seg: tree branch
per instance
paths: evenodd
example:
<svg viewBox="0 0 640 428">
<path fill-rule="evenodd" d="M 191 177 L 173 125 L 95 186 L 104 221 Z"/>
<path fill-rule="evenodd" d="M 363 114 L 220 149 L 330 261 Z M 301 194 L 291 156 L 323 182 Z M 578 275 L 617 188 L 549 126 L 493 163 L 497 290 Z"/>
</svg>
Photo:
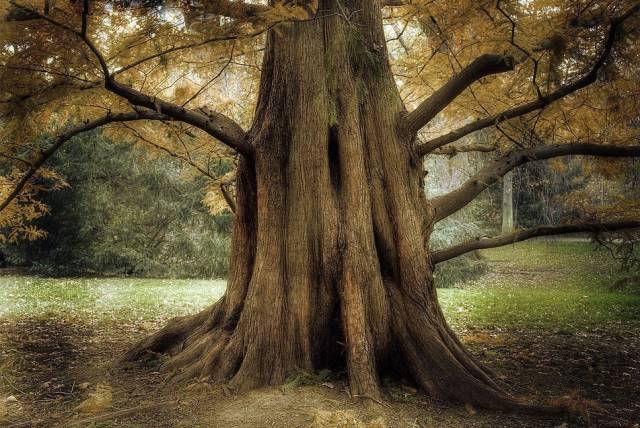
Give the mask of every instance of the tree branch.
<svg viewBox="0 0 640 428">
<path fill-rule="evenodd" d="M 542 146 L 530 149 L 519 150 L 512 152 L 506 156 L 490 163 L 481 169 L 476 176 L 470 178 L 457 189 L 447 194 L 433 198 L 432 203 L 436 212 L 436 221 L 442 220 L 461 209 L 474 199 L 483 191 L 507 173 L 517 167 L 529 162 L 570 155 L 581 155 L 605 157 L 640 157 L 640 146 L 619 146 L 583 143 L 575 144 L 561 144 Z"/>
<path fill-rule="evenodd" d="M 81 26 L 80 35 L 83 37 L 87 37 L 88 24 L 89 8 L 89 0 L 83 0 L 83 7 L 81 21 Z"/>
<path fill-rule="evenodd" d="M 236 203 L 233 197 L 229 192 L 226 187 L 227 185 L 223 183 L 221 183 L 219 188 L 231 212 L 235 214 L 236 212 L 237 206 L 236 208 Z"/>
<path fill-rule="evenodd" d="M 514 69 L 515 61 L 513 57 L 503 55 L 489 54 L 484 54 L 477 58 L 421 103 L 416 109 L 411 112 L 404 118 L 403 125 L 408 133 L 413 134 L 417 132 L 450 103 L 454 99 L 474 82 L 486 76 L 510 71 Z"/>
<path fill-rule="evenodd" d="M 381 1 L 381 6 L 384 7 L 397 7 L 409 5 L 411 4 L 411 0 L 385 0 Z"/>
<path fill-rule="evenodd" d="M 180 105 L 168 102 L 145 94 L 111 79 L 107 79 L 105 85 L 106 89 L 126 99 L 134 105 L 148 108 L 194 126 L 202 130 L 243 155 L 250 157 L 253 151 L 252 147 L 248 141 L 245 131 L 234 121 L 225 115 L 206 109 L 188 110 Z"/>
<path fill-rule="evenodd" d="M 459 146 L 452 146 L 444 147 L 437 149 L 430 153 L 436 155 L 446 155 L 452 157 L 460 153 L 479 152 L 491 152 L 497 150 L 498 146 L 495 144 L 484 144 L 478 143 L 476 144 L 467 144 Z"/>
<path fill-rule="evenodd" d="M 469 134 L 513 118 L 521 116 L 546 107 L 552 103 L 585 87 L 595 82 L 599 71 L 606 62 L 613 48 L 619 26 L 632 15 L 640 10 L 640 2 L 623 14 L 611 20 L 611 24 L 605 39 L 602 51 L 587 74 L 569 84 L 561 86 L 545 96 L 541 96 L 534 100 L 506 110 L 492 116 L 477 120 L 441 136 L 425 142 L 416 147 L 416 154 L 423 156 L 440 147 L 456 141 Z"/>
<path fill-rule="evenodd" d="M 87 21 L 88 9 L 83 9 L 82 30 L 77 31 L 65 24 L 61 23 L 41 14 L 35 10 L 17 3 L 13 0 L 8 0 L 12 5 L 36 14 L 42 19 L 58 27 L 74 34 L 82 40 L 95 56 L 99 63 L 105 79 L 104 83 L 106 89 L 126 99 L 134 105 L 146 108 L 171 117 L 172 119 L 179 120 L 197 127 L 243 155 L 252 156 L 252 147 L 248 142 L 244 130 L 234 121 L 223 114 L 207 110 L 188 110 L 179 105 L 155 98 L 138 91 L 133 88 L 116 81 L 110 73 L 106 60 L 87 34 Z M 85 0 L 83 4 L 87 7 L 89 2 Z"/>
<path fill-rule="evenodd" d="M 585 232 L 596 233 L 610 232 L 620 230 L 636 228 L 640 228 L 640 221 L 620 221 L 622 222 L 599 223 L 590 223 L 574 224 L 558 226 L 539 226 L 534 228 L 517 231 L 513 233 L 489 238 L 481 238 L 463 243 L 449 248 L 434 252 L 432 258 L 432 263 L 435 265 L 475 250 L 491 248 L 503 246 L 537 237 Z"/>
<path fill-rule="evenodd" d="M 125 122 L 145 119 L 158 120 L 171 120 L 169 117 L 153 111 L 139 111 L 134 112 L 117 114 L 108 114 L 92 121 L 87 122 L 57 136 L 46 150 L 41 151 L 39 156 L 35 159 L 31 161 L 22 161 L 28 162 L 29 166 L 25 173 L 16 184 L 14 188 L 0 204 L 0 212 L 3 210 L 16 198 L 39 169 L 63 144 L 72 138 L 80 134 L 97 128 L 110 123 L 119 122 Z"/>
</svg>

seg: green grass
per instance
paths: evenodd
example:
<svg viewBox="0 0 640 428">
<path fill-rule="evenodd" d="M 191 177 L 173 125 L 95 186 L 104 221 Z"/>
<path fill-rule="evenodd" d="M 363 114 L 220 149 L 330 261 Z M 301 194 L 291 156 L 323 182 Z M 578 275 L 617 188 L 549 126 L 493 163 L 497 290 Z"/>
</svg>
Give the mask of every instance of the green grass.
<svg viewBox="0 0 640 428">
<path fill-rule="evenodd" d="M 437 290 L 445 315 L 455 328 L 538 328 L 567 331 L 616 326 L 623 328 L 640 326 L 640 294 L 609 291 L 610 285 L 622 276 L 619 268 L 606 252 L 600 250 L 594 251 L 588 243 L 533 241 L 481 252 L 490 272 L 457 288 Z M 169 317 L 193 313 L 221 297 L 225 287 L 225 281 L 106 278 L 60 279 L 12 276 L 0 278 L 0 319 L 21 316 L 78 318 L 95 323 L 114 321 L 132 323 L 162 320 Z"/>
<path fill-rule="evenodd" d="M 98 321 L 117 320 L 139 320 L 144 321 L 193 313 L 220 298 L 224 292 L 226 282 L 221 280 L 187 280 L 106 278 L 56 279 L 50 278 L 9 276 L 0 278 L 0 317 L 15 316 L 81 316 Z"/>
<path fill-rule="evenodd" d="M 481 256 L 489 266 L 490 273 L 453 289 L 440 289 L 438 293 L 444 312 L 451 323 L 457 327 L 473 327 L 538 328 L 567 331 L 619 326 L 623 328 L 640 326 L 640 294 L 610 291 L 611 284 L 624 276 L 619 266 L 605 250 L 595 248 L 590 244 L 584 242 L 540 241 L 526 242 L 481 252 Z"/>
</svg>

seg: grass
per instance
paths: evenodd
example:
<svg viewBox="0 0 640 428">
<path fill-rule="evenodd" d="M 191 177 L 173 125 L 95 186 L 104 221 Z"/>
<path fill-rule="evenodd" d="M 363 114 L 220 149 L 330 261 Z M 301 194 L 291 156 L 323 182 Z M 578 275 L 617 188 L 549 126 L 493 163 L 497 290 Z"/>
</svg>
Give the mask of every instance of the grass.
<svg viewBox="0 0 640 428">
<path fill-rule="evenodd" d="M 598 249 L 585 242 L 548 241 L 538 240 L 520 243 L 500 248 L 482 251 L 481 256 L 489 266 L 489 273 L 475 280 L 464 283 L 458 288 L 439 290 L 438 294 L 445 313 L 451 323 L 458 328 L 469 327 L 538 328 L 573 332 L 585 329 L 619 326 L 623 328 L 640 326 L 640 295 L 627 292 L 615 292 L 610 290 L 611 285 L 625 275 L 606 250 Z"/>
<path fill-rule="evenodd" d="M 34 317 L 55 316 L 80 316 L 98 321 L 121 320 L 134 320 L 147 321 L 192 313 L 204 307 L 222 296 L 226 285 L 226 281 L 147 279 L 111 278 L 75 278 L 61 279 L 19 276 L 0 277 L 0 317 L 9 317 L 30 316 Z"/>
<path fill-rule="evenodd" d="M 587 242 L 531 241 L 497 249 L 485 250 L 481 253 L 489 268 L 490 273 L 451 289 L 439 289 L 438 294 L 446 316 L 455 328 L 540 328 L 564 331 L 575 331 L 607 326 L 636 327 L 640 325 L 640 295 L 608 290 L 610 285 L 622 276 L 616 264 L 605 251 L 593 249 Z M 195 312 L 222 296 L 225 286 L 225 281 L 145 279 L 106 279 L 102 278 L 60 279 L 8 276 L 0 278 L 0 319 L 27 316 L 33 317 L 78 318 L 97 324 L 112 321 L 120 321 L 146 323 Z"/>
</svg>

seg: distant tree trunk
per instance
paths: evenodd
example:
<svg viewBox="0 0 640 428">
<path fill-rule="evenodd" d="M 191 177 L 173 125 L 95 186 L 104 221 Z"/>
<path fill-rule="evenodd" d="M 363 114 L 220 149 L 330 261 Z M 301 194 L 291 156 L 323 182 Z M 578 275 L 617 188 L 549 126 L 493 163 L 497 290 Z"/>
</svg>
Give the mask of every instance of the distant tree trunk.
<svg viewBox="0 0 640 428">
<path fill-rule="evenodd" d="M 369 0 L 353 0 L 339 7 L 334 1 L 321 2 L 319 9 L 327 12 L 325 18 L 284 25 L 269 33 L 264 56 L 258 104 L 250 135 L 254 158 L 243 157 L 238 173 L 236 215 L 227 293 L 219 302 L 197 315 L 173 320 L 165 329 L 138 344 L 126 357 L 133 360 L 147 351 L 176 353 L 167 365 L 179 378 L 202 377 L 227 382 L 238 391 L 282 383 L 287 377 L 302 370 L 312 372 L 326 367 L 347 370 L 352 395 L 379 398 L 381 374 L 401 377 L 435 395 L 493 409 L 531 409 L 504 394 L 465 349 L 445 321 L 437 299 L 427 243 L 436 214 L 424 197 L 422 162 L 411 150 L 415 134 L 406 135 L 396 127 L 397 119 L 406 112 L 390 70 L 379 3 Z"/>
<path fill-rule="evenodd" d="M 503 178 L 502 210 L 502 233 L 509 233 L 513 231 L 514 227 L 514 213 L 513 190 L 513 172 L 511 171 L 506 174 Z"/>
</svg>

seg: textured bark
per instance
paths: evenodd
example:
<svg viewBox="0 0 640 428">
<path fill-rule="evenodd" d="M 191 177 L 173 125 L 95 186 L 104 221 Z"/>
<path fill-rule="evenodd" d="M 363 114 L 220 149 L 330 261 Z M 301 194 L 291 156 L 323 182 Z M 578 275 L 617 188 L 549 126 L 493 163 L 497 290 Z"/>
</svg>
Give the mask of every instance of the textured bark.
<svg viewBox="0 0 640 428">
<path fill-rule="evenodd" d="M 513 172 L 511 171 L 503 176 L 502 213 L 502 233 L 504 234 L 512 232 L 514 228 L 514 212 L 513 189 Z"/>
<path fill-rule="evenodd" d="M 282 27 L 268 34 L 256 117 L 248 136 L 252 156 L 244 156 L 238 172 L 236 215 L 228 289 L 221 301 L 195 316 L 174 320 L 163 330 L 142 342 L 125 356 L 134 360 L 148 351 L 173 353 L 166 367 L 180 378 L 206 377 L 240 390 L 281 383 L 295 372 L 346 368 L 353 396 L 381 397 L 380 374 L 402 377 L 434 395 L 489 408 L 556 412 L 555 408 L 529 407 L 504 394 L 461 344 L 447 325 L 439 306 L 433 282 L 430 255 L 426 247 L 436 213 L 424 199 L 421 162 L 411 150 L 415 135 L 405 133 L 396 125 L 406 113 L 388 64 L 379 3 L 368 0 L 353 0 L 339 10 L 333 1 L 321 2 L 319 9 L 328 16 Z"/>
</svg>

